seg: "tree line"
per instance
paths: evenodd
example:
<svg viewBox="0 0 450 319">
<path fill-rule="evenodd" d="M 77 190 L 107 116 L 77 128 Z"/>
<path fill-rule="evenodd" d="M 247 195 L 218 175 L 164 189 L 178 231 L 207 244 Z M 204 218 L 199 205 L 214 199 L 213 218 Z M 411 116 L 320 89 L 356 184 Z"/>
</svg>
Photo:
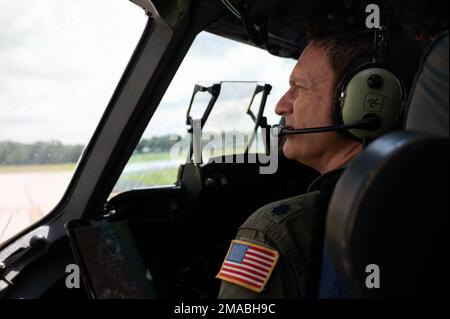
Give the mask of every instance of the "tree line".
<svg viewBox="0 0 450 319">
<path fill-rule="evenodd" d="M 146 139 L 141 139 L 134 152 L 135 154 L 148 153 L 169 152 L 174 145 L 180 141 L 182 141 L 188 145 L 190 142 L 190 138 L 187 134 L 183 137 L 178 135 L 164 135 L 162 136 L 156 136 Z M 250 138 L 250 132 L 230 131 L 225 139 L 221 134 L 209 132 L 202 132 L 202 146 L 212 142 L 213 144 L 218 143 L 226 147 L 241 146 L 245 146 L 248 142 Z"/>
<path fill-rule="evenodd" d="M 28 144 L 9 141 L 0 142 L 0 165 L 21 165 L 44 164 L 76 163 L 81 155 L 85 145 L 78 144 L 74 145 L 63 144 L 59 141 L 39 142 Z M 145 138 L 141 139 L 136 148 L 134 153 L 154 153 L 169 152 L 174 145 L 182 139 L 189 144 L 187 135 L 183 137 L 171 135 L 164 135 L 162 136 L 156 136 L 149 138 Z M 207 139 L 203 141 L 204 145 L 210 141 Z M 238 137 L 243 133 L 234 132 Z M 226 144 L 231 143 L 227 139 Z M 203 135 L 208 137 L 208 134 Z"/>
<path fill-rule="evenodd" d="M 190 138 L 187 134 L 183 137 L 179 135 L 164 135 L 162 136 L 156 136 L 146 139 L 141 139 L 135 150 L 135 153 L 140 154 L 140 153 L 159 152 L 169 152 L 174 145 L 183 139 L 183 142 L 189 144 L 190 142 Z M 214 136 L 215 142 L 220 143 L 224 143 L 225 147 L 231 147 L 236 144 L 236 145 L 240 146 L 248 142 L 250 136 L 249 132 L 231 131 L 233 132 L 228 132 L 228 137 L 224 139 L 221 134 L 209 132 L 202 132 L 202 144 L 205 145 L 212 142 L 212 136 Z M 234 135 L 235 139 L 232 139 Z"/>
<path fill-rule="evenodd" d="M 85 145 L 78 144 L 74 145 L 63 144 L 59 141 L 39 142 L 28 144 L 9 141 L 0 142 L 0 165 L 22 165 L 47 164 L 76 163 L 81 155 Z M 137 153 L 160 152 L 168 152 L 174 144 L 178 142 L 178 138 L 172 138 L 170 134 L 163 136 L 158 136 L 147 139 L 141 139 L 135 151 Z"/>
<path fill-rule="evenodd" d="M 4 142 L 0 142 L 0 165 L 20 165 L 43 164 L 74 163 L 76 163 L 82 152 L 84 147 L 83 145 L 65 145 L 58 141 L 42 142 L 36 142 L 31 144 L 27 144 L 8 141 Z"/>
<path fill-rule="evenodd" d="M 181 140 L 181 136 L 168 135 L 156 136 L 146 139 L 142 138 L 135 149 L 135 153 L 147 153 L 151 152 L 154 153 L 169 152 L 172 147 L 179 141 Z"/>
</svg>

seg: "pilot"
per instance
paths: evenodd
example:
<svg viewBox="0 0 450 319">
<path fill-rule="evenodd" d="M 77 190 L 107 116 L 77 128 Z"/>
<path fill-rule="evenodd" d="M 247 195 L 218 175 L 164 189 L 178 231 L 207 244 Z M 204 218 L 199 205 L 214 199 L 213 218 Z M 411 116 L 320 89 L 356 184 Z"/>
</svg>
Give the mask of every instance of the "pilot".
<svg viewBox="0 0 450 319">
<path fill-rule="evenodd" d="M 307 193 L 266 205 L 252 214 L 238 230 L 236 238 L 231 243 L 217 276 L 222 281 L 218 298 L 253 299 L 278 298 L 317 298 L 319 294 L 324 237 L 325 212 L 334 186 L 347 163 L 360 153 L 369 138 L 357 138 L 347 131 L 329 131 L 309 134 L 287 135 L 283 150 L 286 157 L 304 164 L 322 173 L 309 187 Z M 404 32 L 391 33 L 384 47 L 374 47 L 375 32 L 350 30 L 346 25 L 341 28 L 336 26 L 320 27 L 316 26 L 307 28 L 310 42 L 303 51 L 289 78 L 290 87 L 276 105 L 275 112 L 285 118 L 287 128 L 299 129 L 329 126 L 336 126 L 335 102 L 337 88 L 361 59 L 374 56 L 374 51 L 379 50 L 383 55 L 383 62 L 398 76 L 401 83 L 401 94 L 406 95 L 411 86 L 419 63 L 421 51 L 420 45 Z M 375 86 L 384 85 L 376 82 Z"/>
</svg>

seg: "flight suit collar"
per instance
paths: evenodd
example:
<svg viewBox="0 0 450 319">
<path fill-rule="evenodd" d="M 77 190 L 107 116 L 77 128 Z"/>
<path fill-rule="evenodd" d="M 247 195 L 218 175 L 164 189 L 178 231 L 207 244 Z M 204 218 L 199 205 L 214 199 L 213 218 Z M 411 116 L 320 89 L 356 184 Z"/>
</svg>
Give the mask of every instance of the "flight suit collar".
<svg viewBox="0 0 450 319">
<path fill-rule="evenodd" d="M 316 178 L 309 186 L 307 190 L 309 192 L 320 190 L 326 185 L 331 183 L 335 184 L 345 169 L 345 166 L 343 166 L 325 173 Z"/>
</svg>

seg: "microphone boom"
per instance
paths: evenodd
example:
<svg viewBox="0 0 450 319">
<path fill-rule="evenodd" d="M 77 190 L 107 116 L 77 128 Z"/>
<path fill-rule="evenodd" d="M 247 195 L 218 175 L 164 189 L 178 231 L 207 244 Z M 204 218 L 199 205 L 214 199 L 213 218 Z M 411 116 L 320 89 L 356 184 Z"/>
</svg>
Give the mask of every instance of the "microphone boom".
<svg viewBox="0 0 450 319">
<path fill-rule="evenodd" d="M 321 133 L 322 132 L 338 131 L 352 129 L 357 129 L 376 130 L 380 126 L 381 122 L 378 116 L 373 115 L 371 116 L 366 116 L 362 120 L 352 123 L 348 124 L 328 126 L 320 127 L 299 129 L 283 128 L 280 131 L 280 135 L 301 134 Z"/>
</svg>

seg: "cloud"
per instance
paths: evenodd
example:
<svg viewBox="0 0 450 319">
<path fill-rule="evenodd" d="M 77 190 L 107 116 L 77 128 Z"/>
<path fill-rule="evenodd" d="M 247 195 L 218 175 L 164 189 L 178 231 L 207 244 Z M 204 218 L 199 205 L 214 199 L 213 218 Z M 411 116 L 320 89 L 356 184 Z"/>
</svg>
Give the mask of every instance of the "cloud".
<svg viewBox="0 0 450 319">
<path fill-rule="evenodd" d="M 147 19 L 140 8 L 127 1 L 83 0 L 68 2 L 59 0 L 23 1 L 1 1 L 0 21 L 0 140 L 14 140 L 24 142 L 33 142 L 37 140 L 60 140 L 66 143 L 87 143 L 95 128 L 128 62 L 145 26 Z"/>
<path fill-rule="evenodd" d="M 128 1 L 86 0 L 68 2 L 59 0 L 35 0 L 12 1 L 0 0 L 1 5 L 0 18 L 0 140 L 14 140 L 22 142 L 33 142 L 39 140 L 59 140 L 65 143 L 87 143 L 93 132 L 128 62 L 145 26 L 147 20 L 142 10 Z M 276 120 L 273 109 L 277 100 L 287 87 L 289 74 L 295 61 L 275 57 L 262 50 L 203 32 L 198 36 L 172 82 L 144 136 L 171 134 L 185 134 L 185 116 L 194 86 L 197 82 L 230 80 L 249 81 L 262 81 L 273 85 L 273 90 L 267 102 L 267 113 L 272 121 Z"/>
</svg>

